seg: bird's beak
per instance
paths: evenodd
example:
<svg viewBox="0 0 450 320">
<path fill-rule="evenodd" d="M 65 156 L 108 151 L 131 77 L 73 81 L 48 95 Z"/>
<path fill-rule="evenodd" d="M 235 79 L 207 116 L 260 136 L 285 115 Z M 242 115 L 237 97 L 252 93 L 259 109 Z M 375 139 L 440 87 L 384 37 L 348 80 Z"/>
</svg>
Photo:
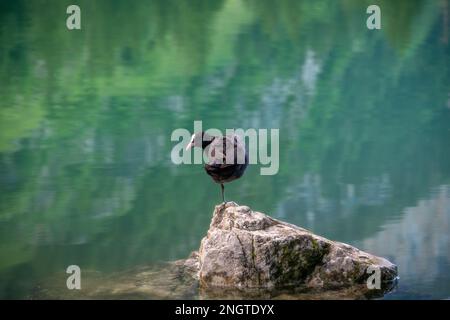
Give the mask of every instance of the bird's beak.
<svg viewBox="0 0 450 320">
<path fill-rule="evenodd" d="M 190 150 L 192 148 L 193 144 L 191 141 L 186 147 L 186 149 L 185 147 L 186 151 Z"/>
</svg>

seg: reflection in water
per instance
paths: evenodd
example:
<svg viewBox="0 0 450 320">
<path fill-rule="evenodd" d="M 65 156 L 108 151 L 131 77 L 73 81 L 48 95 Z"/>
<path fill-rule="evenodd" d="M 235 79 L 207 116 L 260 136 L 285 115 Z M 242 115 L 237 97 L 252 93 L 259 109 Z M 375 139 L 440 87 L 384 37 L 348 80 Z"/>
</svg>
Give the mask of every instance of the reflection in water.
<svg viewBox="0 0 450 320">
<path fill-rule="evenodd" d="M 399 290 L 401 295 L 403 290 L 412 294 L 435 298 L 444 297 L 448 293 L 442 283 L 450 283 L 450 259 L 449 255 L 450 249 L 450 185 L 442 185 L 434 189 L 430 199 L 419 199 L 416 206 L 405 208 L 401 218 L 387 223 L 379 233 L 360 242 L 360 247 L 375 253 L 388 257 L 397 264 L 401 274 L 401 278 Z"/>
<path fill-rule="evenodd" d="M 352 214 L 357 214 L 358 208 L 363 207 L 382 206 L 391 198 L 392 194 L 389 177 L 386 173 L 379 177 L 367 177 L 360 185 L 348 184 L 338 184 L 336 193 L 328 197 L 324 196 L 325 188 L 322 184 L 320 175 L 307 173 L 303 176 L 303 180 L 299 184 L 286 189 L 285 195 L 287 199 L 279 204 L 277 216 L 281 218 L 295 219 L 294 215 L 298 214 L 298 210 L 306 213 L 306 222 L 298 222 L 307 228 L 314 229 L 317 227 L 316 222 L 316 218 L 321 215 L 329 216 L 337 213 L 344 218 L 350 218 Z M 324 221 L 317 221 L 321 225 Z"/>
<path fill-rule="evenodd" d="M 87 270 L 83 271 L 83 283 L 82 290 L 67 290 L 66 283 L 66 273 L 58 272 L 47 278 L 42 279 L 32 292 L 28 293 L 27 297 L 34 300 L 39 299 L 140 299 L 243 299 L 282 299 L 286 300 L 297 299 L 315 300 L 330 299 L 370 299 L 379 298 L 395 287 L 396 283 L 384 283 L 380 289 L 371 290 L 364 284 L 356 284 L 350 287 L 330 290 L 313 289 L 301 286 L 286 288 L 250 288 L 246 289 L 234 288 L 203 288 L 195 276 L 198 269 L 187 260 L 183 259 L 167 263 L 134 267 L 125 271 L 106 274 L 97 271 Z"/>
<path fill-rule="evenodd" d="M 379 1 L 385 12 L 381 32 L 369 32 L 360 21 L 369 2 L 356 0 L 326 2 L 286 0 L 268 2 L 256 0 L 184 1 L 79 1 L 85 15 L 81 32 L 67 32 L 60 18 L 67 5 L 64 1 L 52 1 L 44 6 L 37 1 L 0 1 L 0 281 L 0 298 L 27 297 L 34 286 L 71 264 L 106 273 L 185 257 L 195 248 L 208 227 L 212 209 L 219 195 L 199 166 L 175 166 L 170 162 L 171 132 L 180 127 L 192 129 L 193 120 L 203 120 L 204 127 L 229 128 L 280 128 L 280 170 L 277 176 L 260 176 L 258 166 L 250 166 L 244 178 L 227 188 L 230 199 L 295 223 L 330 238 L 346 242 L 388 257 L 400 265 L 401 287 L 389 297 L 449 297 L 448 258 L 448 187 L 450 180 L 449 46 L 448 41 L 448 1 Z M 388 248 L 375 243 L 391 236 L 393 243 Z"/>
</svg>

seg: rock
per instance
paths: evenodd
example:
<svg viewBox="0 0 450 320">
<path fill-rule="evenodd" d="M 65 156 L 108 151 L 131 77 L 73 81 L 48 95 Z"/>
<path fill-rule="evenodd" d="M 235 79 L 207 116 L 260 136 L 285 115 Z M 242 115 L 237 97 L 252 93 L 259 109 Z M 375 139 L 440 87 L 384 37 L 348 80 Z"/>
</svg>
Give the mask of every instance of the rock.
<svg viewBox="0 0 450 320">
<path fill-rule="evenodd" d="M 92 270 L 83 270 L 82 290 L 67 290 L 66 284 L 67 274 L 63 272 L 52 276 L 35 287 L 29 298 L 34 299 L 243 299 L 357 299 L 378 298 L 393 288 L 397 274 L 397 267 L 385 259 L 366 253 L 348 245 L 326 239 L 296 226 L 272 218 L 262 213 L 252 211 L 249 207 L 228 203 L 216 206 L 209 230 L 201 242 L 200 249 L 194 252 L 186 259 L 169 262 L 158 265 L 142 266 L 116 273 L 105 274 Z M 365 282 L 370 275 L 367 271 L 369 266 L 379 268 L 382 282 L 380 290 L 370 290 Z"/>
<path fill-rule="evenodd" d="M 306 289 L 299 286 L 287 289 L 249 288 L 238 289 L 233 287 L 227 288 L 199 288 L 198 273 L 198 258 L 194 255 L 185 260 L 180 260 L 154 265 L 143 265 L 119 272 L 105 273 L 93 270 L 83 270 L 82 290 L 67 290 L 66 284 L 67 276 L 66 272 L 58 272 L 37 284 L 27 298 L 32 300 L 79 299 L 174 299 L 278 299 L 288 300 L 293 299 L 297 300 L 340 299 L 366 299 L 383 295 L 379 290 L 372 290 L 368 291 L 366 287 L 356 286 L 333 290 L 325 290 L 310 288 Z"/>
<path fill-rule="evenodd" d="M 358 286 L 363 290 L 367 290 L 367 280 L 375 270 L 380 270 L 382 290 L 391 287 L 397 276 L 397 267 L 385 259 L 369 254 L 349 245 L 329 240 L 314 234 L 307 230 L 272 218 L 262 213 L 253 211 L 248 207 L 229 202 L 216 207 L 207 235 L 202 239 L 199 251 L 192 254 L 185 264 L 199 281 L 200 287 L 207 296 L 215 296 L 214 291 L 224 292 L 228 289 L 235 289 L 246 292 L 287 288 L 319 289 L 336 290 Z"/>
</svg>

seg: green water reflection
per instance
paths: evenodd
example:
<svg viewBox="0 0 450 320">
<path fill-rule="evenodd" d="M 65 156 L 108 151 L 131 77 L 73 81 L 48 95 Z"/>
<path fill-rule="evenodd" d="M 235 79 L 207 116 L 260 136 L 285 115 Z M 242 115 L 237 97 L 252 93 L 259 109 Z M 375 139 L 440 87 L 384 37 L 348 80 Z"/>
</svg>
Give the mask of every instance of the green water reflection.
<svg viewBox="0 0 450 320">
<path fill-rule="evenodd" d="M 244 178 L 229 185 L 228 198 L 317 232 L 331 239 L 343 241 L 388 258 L 399 265 L 401 281 L 397 290 L 386 298 L 450 298 L 450 96 L 449 1 L 402 0 L 280 1 L 242 0 L 77 1 L 82 11 L 82 31 L 68 31 L 65 26 L 66 7 L 74 1 L 0 1 L 0 298 L 27 298 L 37 283 L 73 264 L 107 273 L 141 265 L 182 258 L 196 248 L 208 227 L 213 206 L 220 201 L 220 192 L 200 166 L 174 166 L 170 159 L 172 130 L 182 127 L 192 130 L 194 120 L 203 120 L 204 128 L 280 128 L 280 172 L 274 176 L 260 176 L 258 165 L 250 166 Z M 375 2 L 382 7 L 382 31 L 370 31 L 365 27 L 366 7 Z"/>
</svg>

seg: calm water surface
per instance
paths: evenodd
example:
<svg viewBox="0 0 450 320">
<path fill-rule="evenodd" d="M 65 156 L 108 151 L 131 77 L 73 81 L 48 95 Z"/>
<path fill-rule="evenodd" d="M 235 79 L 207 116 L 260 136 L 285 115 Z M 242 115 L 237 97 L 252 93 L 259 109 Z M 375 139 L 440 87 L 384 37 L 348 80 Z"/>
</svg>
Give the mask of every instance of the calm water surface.
<svg viewBox="0 0 450 320">
<path fill-rule="evenodd" d="M 258 165 L 250 166 L 244 178 L 227 186 L 227 198 L 332 238 L 388 258 L 399 266 L 400 285 L 386 299 L 415 298 L 450 298 L 450 87 L 449 0 L 422 0 L 375 1 L 382 7 L 382 30 L 370 31 L 365 27 L 366 7 L 374 1 L 266 1 L 255 0 L 175 1 L 78 1 L 82 11 L 82 31 L 68 31 L 65 26 L 66 10 L 71 1 L 0 1 L 0 298 L 27 298 L 37 284 L 75 263 L 83 269 L 108 273 L 185 257 L 197 248 L 209 225 L 213 206 L 220 201 L 220 190 L 199 166 L 175 166 L 170 159 L 170 133 L 177 128 L 193 129 L 193 120 L 203 120 L 204 128 L 280 128 L 280 170 L 276 176 L 260 176 Z"/>
</svg>

